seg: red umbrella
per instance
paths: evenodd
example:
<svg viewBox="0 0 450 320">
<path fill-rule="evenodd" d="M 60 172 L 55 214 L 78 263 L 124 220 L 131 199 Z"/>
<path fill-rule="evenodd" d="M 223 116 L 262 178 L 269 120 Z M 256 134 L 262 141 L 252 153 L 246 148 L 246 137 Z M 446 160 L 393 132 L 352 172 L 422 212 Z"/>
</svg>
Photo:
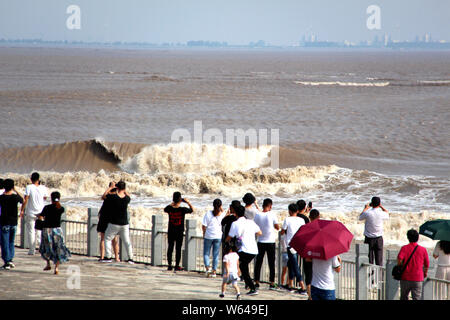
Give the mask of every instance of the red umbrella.
<svg viewBox="0 0 450 320">
<path fill-rule="evenodd" d="M 301 227 L 293 237 L 289 244 L 289 246 L 295 249 L 299 253 L 301 257 L 327 260 L 337 255 L 348 251 L 354 235 L 339 221 L 324 220 L 318 219 Z"/>
</svg>

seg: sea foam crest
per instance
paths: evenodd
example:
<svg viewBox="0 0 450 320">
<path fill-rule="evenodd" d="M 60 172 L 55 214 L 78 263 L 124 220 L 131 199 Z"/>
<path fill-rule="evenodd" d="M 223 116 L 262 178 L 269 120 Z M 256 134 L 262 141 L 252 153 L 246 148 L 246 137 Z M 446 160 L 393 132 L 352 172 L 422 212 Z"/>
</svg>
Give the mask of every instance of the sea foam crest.
<svg viewBox="0 0 450 320">
<path fill-rule="evenodd" d="M 267 145 L 261 146 L 257 148 L 250 148 L 244 149 L 225 144 L 174 143 L 172 144 L 157 144 L 148 146 L 144 148 L 137 154 L 131 158 L 124 161 L 119 165 L 122 170 L 132 173 L 204 173 L 220 171 L 229 172 L 240 170 L 246 170 L 263 167 L 270 165 L 270 153 L 273 146 Z"/>
</svg>

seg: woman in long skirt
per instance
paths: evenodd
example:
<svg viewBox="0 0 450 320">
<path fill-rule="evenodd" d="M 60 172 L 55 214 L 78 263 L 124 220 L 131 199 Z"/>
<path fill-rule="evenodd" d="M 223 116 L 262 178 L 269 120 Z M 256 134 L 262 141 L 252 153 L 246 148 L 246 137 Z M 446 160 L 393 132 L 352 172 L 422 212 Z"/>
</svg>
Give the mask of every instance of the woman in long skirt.
<svg viewBox="0 0 450 320">
<path fill-rule="evenodd" d="M 58 268 L 60 263 L 66 262 L 71 255 L 64 243 L 64 239 L 62 230 L 60 226 L 61 224 L 61 215 L 63 214 L 64 210 L 60 203 L 60 192 L 53 192 L 51 195 L 52 204 L 45 206 L 42 212 L 39 216 L 39 219 L 44 221 L 41 239 L 41 244 L 39 250 L 43 259 L 47 261 L 47 265 L 44 269 L 44 271 L 51 270 L 51 266 L 50 261 L 53 261 L 55 265 L 55 269 L 54 273 L 56 276 L 59 272 Z"/>
</svg>

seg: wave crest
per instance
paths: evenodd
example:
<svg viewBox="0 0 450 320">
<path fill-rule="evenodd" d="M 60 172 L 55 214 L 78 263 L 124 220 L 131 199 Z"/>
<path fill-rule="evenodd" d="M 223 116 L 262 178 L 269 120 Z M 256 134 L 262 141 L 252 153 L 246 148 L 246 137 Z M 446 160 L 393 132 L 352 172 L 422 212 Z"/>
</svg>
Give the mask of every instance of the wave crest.
<svg viewBox="0 0 450 320">
<path fill-rule="evenodd" d="M 220 171 L 227 172 L 232 172 L 238 170 L 247 170 L 266 166 L 270 164 L 270 156 L 271 146 L 263 146 L 256 148 L 243 149 L 224 144 L 175 143 L 177 144 L 159 145 L 153 145 L 143 148 L 141 152 L 119 165 L 121 169 L 127 172 L 144 173 L 168 173 L 172 172 L 183 173 L 204 173 Z"/>
</svg>

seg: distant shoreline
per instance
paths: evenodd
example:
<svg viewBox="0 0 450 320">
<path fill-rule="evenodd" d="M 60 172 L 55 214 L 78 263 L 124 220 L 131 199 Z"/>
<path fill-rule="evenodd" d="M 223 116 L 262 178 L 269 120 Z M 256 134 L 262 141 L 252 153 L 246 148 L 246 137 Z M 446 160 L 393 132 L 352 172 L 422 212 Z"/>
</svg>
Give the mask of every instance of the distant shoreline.
<svg viewBox="0 0 450 320">
<path fill-rule="evenodd" d="M 363 52 L 394 52 L 398 51 L 407 52 L 425 52 L 429 51 L 436 52 L 450 52 L 450 42 L 442 43 L 436 43 L 437 46 L 412 46 L 411 42 L 409 46 L 390 46 L 384 47 L 356 46 L 261 46 L 239 45 L 213 46 L 196 46 L 169 44 L 170 45 L 145 43 L 105 43 L 69 42 L 37 41 L 5 41 L 0 39 L 0 48 L 56 48 L 79 49 L 87 48 L 102 49 L 131 50 L 169 50 L 202 51 L 240 51 L 244 50 L 257 51 L 280 51 L 303 52 L 312 52 L 316 51 L 325 52 L 346 52 L 350 51 Z"/>
</svg>

